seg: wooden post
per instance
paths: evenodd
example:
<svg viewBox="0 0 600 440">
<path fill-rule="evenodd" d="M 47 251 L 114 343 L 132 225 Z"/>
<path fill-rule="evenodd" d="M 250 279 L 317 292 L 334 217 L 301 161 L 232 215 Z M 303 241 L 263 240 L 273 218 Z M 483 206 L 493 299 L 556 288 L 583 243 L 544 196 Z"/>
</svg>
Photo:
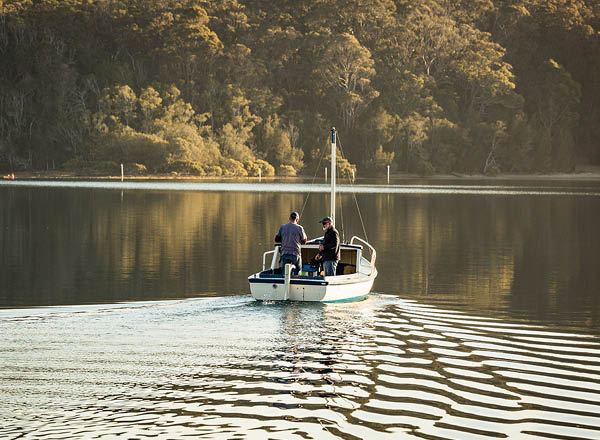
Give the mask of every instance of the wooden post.
<svg viewBox="0 0 600 440">
<path fill-rule="evenodd" d="M 327 167 L 325 167 L 325 182 L 327 182 Z"/>
<path fill-rule="evenodd" d="M 121 179 L 122 183 L 124 179 L 124 168 L 122 163 L 121 165 Z"/>
<path fill-rule="evenodd" d="M 262 178 L 261 173 L 261 169 L 260 167 L 258 171 L 259 175 L 259 180 L 260 182 Z"/>
<path fill-rule="evenodd" d="M 387 165 L 387 182 L 388 186 L 390 182 L 390 167 L 391 166 Z"/>
</svg>

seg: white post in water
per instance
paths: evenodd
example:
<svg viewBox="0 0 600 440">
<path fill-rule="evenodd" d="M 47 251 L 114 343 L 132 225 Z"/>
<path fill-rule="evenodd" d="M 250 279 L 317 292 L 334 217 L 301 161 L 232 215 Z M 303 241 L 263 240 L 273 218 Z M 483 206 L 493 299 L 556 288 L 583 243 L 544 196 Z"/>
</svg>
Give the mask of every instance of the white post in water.
<svg viewBox="0 0 600 440">
<path fill-rule="evenodd" d="M 327 182 L 327 167 L 325 167 L 325 182 Z"/>
<path fill-rule="evenodd" d="M 331 209 L 330 207 L 332 223 L 335 224 L 335 196 L 336 174 L 336 131 L 335 127 L 332 127 L 331 132 Z"/>
<path fill-rule="evenodd" d="M 289 298 L 290 284 L 291 277 L 291 273 L 293 265 L 289 263 L 285 265 L 284 270 L 284 300 L 288 300 Z"/>
<path fill-rule="evenodd" d="M 259 175 L 258 178 L 259 176 L 259 180 L 260 182 L 262 178 L 261 173 L 261 169 L 260 167 L 258 171 Z"/>
<path fill-rule="evenodd" d="M 389 186 L 390 180 L 390 167 L 391 166 L 387 165 L 387 182 Z"/>
<path fill-rule="evenodd" d="M 123 164 L 121 164 L 121 179 L 122 183 L 124 179 L 124 171 Z"/>
<path fill-rule="evenodd" d="M 354 183 L 355 179 L 355 171 L 352 167 L 351 171 L 352 175 L 352 180 Z"/>
</svg>

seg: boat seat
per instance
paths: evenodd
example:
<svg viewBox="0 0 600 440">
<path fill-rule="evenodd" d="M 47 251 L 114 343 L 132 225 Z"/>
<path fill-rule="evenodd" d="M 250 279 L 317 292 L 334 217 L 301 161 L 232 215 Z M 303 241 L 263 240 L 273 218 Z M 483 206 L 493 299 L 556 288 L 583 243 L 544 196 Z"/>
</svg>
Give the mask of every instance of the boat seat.
<svg viewBox="0 0 600 440">
<path fill-rule="evenodd" d="M 344 263 L 340 261 L 337 266 L 336 271 L 336 275 L 345 275 L 352 274 L 356 273 L 356 264 Z"/>
<path fill-rule="evenodd" d="M 259 277 L 264 278 L 262 277 L 275 278 L 283 278 L 284 276 L 282 272 L 281 268 L 280 268 L 273 270 L 271 269 L 260 272 Z"/>
<path fill-rule="evenodd" d="M 284 277 L 285 276 L 281 273 L 281 269 L 277 269 L 273 270 L 269 269 L 260 273 L 259 276 L 261 278 L 279 278 L 283 279 Z M 292 276 L 293 279 L 309 279 L 307 280 L 323 279 L 323 277 L 318 275 L 316 276 L 310 276 L 299 275 L 295 276 Z"/>
</svg>

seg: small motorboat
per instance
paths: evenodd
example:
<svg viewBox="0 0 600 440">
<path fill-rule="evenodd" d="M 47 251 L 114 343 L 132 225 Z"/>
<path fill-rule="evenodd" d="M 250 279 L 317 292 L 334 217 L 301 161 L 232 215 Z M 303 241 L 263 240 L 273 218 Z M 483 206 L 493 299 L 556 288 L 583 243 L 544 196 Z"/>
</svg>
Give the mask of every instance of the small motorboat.
<svg viewBox="0 0 600 440">
<path fill-rule="evenodd" d="M 262 271 L 251 275 L 248 279 L 252 296 L 257 300 L 268 301 L 300 301 L 333 302 L 353 301 L 363 299 L 369 294 L 378 273 L 375 266 L 376 258 L 376 251 L 368 242 L 354 235 L 349 242 L 340 244 L 340 258 L 335 276 L 325 276 L 321 268 L 316 264 L 304 264 L 301 271 L 296 275 L 292 273 L 292 265 L 281 266 L 280 257 L 280 245 L 276 244 L 273 250 L 268 251 L 263 254 Z M 314 262 L 322 241 L 322 237 L 309 241 L 301 247 L 301 257 L 303 262 Z M 330 216 L 335 222 L 335 198 L 336 172 L 331 172 L 331 212 Z M 336 130 L 332 127 L 331 134 L 331 169 L 336 171 Z M 267 268 L 269 257 L 271 262 Z M 364 255 L 365 250 L 369 258 Z"/>
</svg>

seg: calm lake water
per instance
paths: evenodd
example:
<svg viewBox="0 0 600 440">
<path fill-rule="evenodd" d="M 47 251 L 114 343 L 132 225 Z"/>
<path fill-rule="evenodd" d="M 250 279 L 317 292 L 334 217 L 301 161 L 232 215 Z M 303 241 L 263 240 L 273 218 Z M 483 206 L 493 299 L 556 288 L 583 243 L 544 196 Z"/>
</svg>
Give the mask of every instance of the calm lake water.
<svg viewBox="0 0 600 440">
<path fill-rule="evenodd" d="M 341 190 L 337 222 L 346 237 L 365 234 L 353 200 L 358 200 L 367 238 L 378 250 L 376 292 L 364 301 L 348 304 L 262 304 L 251 299 L 246 277 L 260 268 L 263 253 L 272 247 L 272 238 L 291 210 L 303 211 L 301 220 L 310 238 L 322 234 L 318 220 L 327 214 L 329 199 L 323 186 L 300 183 L 54 183 L 0 182 L 0 381 L 0 438 L 258 438 L 436 439 L 531 438 L 600 439 L 600 182 L 521 182 L 506 184 L 483 182 L 414 182 L 389 186 L 367 183 Z"/>
</svg>

